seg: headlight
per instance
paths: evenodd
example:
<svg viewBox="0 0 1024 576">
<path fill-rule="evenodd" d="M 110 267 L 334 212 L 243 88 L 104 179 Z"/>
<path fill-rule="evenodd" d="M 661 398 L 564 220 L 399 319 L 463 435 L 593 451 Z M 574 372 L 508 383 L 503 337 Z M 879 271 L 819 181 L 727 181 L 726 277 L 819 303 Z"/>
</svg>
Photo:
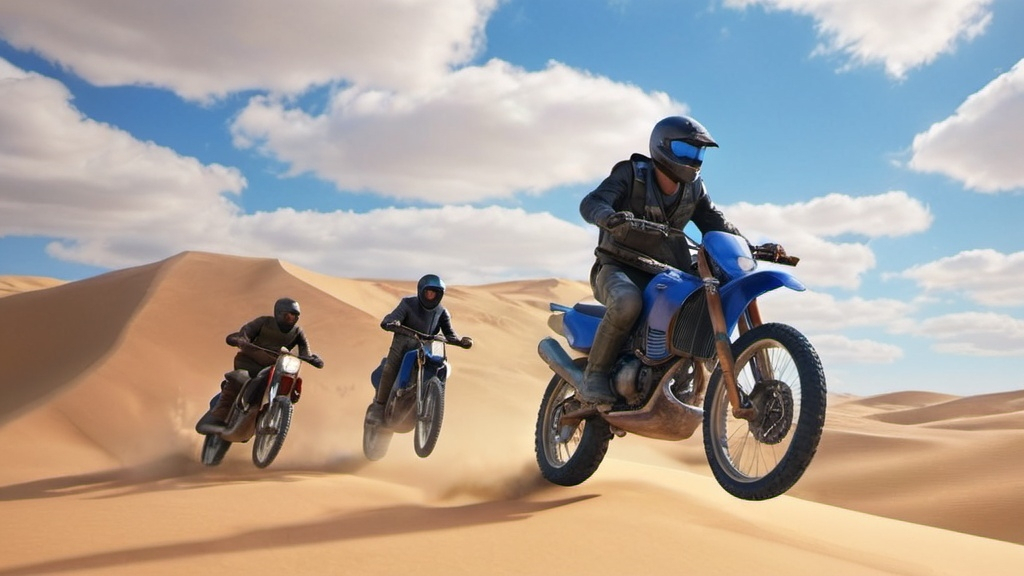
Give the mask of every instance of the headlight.
<svg viewBox="0 0 1024 576">
<path fill-rule="evenodd" d="M 741 256 L 737 258 L 737 265 L 739 269 L 745 272 L 750 272 L 757 268 L 757 262 L 752 258 Z"/>
<path fill-rule="evenodd" d="M 280 370 L 289 374 L 294 374 L 298 373 L 301 362 L 297 357 L 289 355 L 282 355 L 280 359 Z"/>
</svg>

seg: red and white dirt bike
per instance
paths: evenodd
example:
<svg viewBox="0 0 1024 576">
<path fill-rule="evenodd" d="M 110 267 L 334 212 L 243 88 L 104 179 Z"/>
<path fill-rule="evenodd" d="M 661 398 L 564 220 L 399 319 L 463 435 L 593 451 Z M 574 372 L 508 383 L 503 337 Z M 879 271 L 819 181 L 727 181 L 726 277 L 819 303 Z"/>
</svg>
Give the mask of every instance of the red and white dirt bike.
<svg viewBox="0 0 1024 576">
<path fill-rule="evenodd" d="M 264 468 L 270 465 L 279 453 L 289 430 L 295 403 L 299 400 L 302 384 L 299 372 L 302 361 L 313 364 L 313 357 L 303 357 L 290 353 L 285 347 L 278 351 L 252 346 L 277 357 L 275 364 L 265 368 L 252 379 L 245 370 L 235 370 L 225 374 L 225 378 L 232 379 L 241 384 L 241 389 L 229 412 L 224 430 L 215 434 L 206 434 L 201 452 L 201 460 L 204 465 L 213 466 L 219 465 L 232 443 L 244 443 L 255 437 L 252 453 L 252 461 L 257 467 Z M 210 406 L 215 406 L 219 398 L 219 393 L 211 399 Z"/>
</svg>

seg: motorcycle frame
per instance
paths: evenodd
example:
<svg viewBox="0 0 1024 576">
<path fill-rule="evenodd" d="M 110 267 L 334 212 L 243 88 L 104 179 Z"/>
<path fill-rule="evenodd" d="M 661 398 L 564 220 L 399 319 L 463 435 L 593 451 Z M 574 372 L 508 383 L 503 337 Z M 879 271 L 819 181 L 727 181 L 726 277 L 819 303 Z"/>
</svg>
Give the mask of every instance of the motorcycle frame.
<svg viewBox="0 0 1024 576">
<path fill-rule="evenodd" d="M 436 336 L 430 342 L 441 342 L 441 354 L 438 356 L 427 350 L 427 341 L 420 340 L 417 358 L 418 381 L 417 390 L 417 416 L 423 413 L 425 389 L 424 384 L 428 366 L 436 364 L 437 367 L 427 378 L 434 376 L 443 372 L 444 376 L 437 379 L 443 384 L 446 382 L 448 366 L 447 357 L 446 343 L 444 339 Z M 440 361 L 435 359 L 439 357 Z"/>
<path fill-rule="evenodd" d="M 704 290 L 707 312 L 712 325 L 715 357 L 725 380 L 727 395 L 735 417 L 749 419 L 756 415 L 740 390 L 737 381 L 729 334 L 736 328 L 741 334 L 761 324 L 762 320 L 756 298 L 762 294 L 783 286 L 800 292 L 806 288 L 791 274 L 781 270 L 757 268 L 745 239 L 729 233 L 713 231 L 704 235 L 702 244 L 691 242 L 696 248 L 697 276 L 639 255 L 634 264 L 655 274 L 644 290 L 641 317 L 647 324 L 648 332 L 643 360 L 652 363 L 662 363 L 673 358 L 663 339 L 672 332 L 677 313 L 687 299 L 698 290 Z M 588 353 L 600 319 L 577 312 L 574 308 L 552 304 L 552 311 L 563 312 L 562 332 L 573 349 Z M 754 370 L 770 373 L 770 365 L 763 355 L 754 360 Z M 716 276 L 713 266 L 726 278 L 724 285 Z M 662 340 L 653 339 L 650 334 L 659 334 Z"/>
<path fill-rule="evenodd" d="M 447 361 L 447 341 L 445 337 L 438 335 L 428 336 L 411 329 L 405 328 L 402 332 L 417 339 L 417 348 L 409 351 L 403 357 L 402 364 L 399 369 L 399 378 L 405 371 L 406 362 L 415 362 L 414 367 L 409 369 L 408 380 L 397 380 L 391 392 L 392 396 L 402 394 L 410 388 L 414 388 L 416 396 L 416 412 L 417 418 L 422 412 L 425 392 L 423 384 L 431 377 L 437 375 L 442 384 L 445 384 L 450 367 Z M 435 355 L 428 348 L 428 343 L 439 342 L 442 346 L 440 355 Z M 433 371 L 428 370 L 435 367 Z"/>
<path fill-rule="evenodd" d="M 249 379 L 239 392 L 236 402 L 229 417 L 229 422 L 235 418 L 239 418 L 219 435 L 224 439 L 231 442 L 246 442 L 252 438 L 256 429 L 255 423 L 259 413 L 263 406 L 270 403 L 278 395 L 290 394 L 292 390 L 299 389 L 301 385 L 301 380 L 298 371 L 292 376 L 279 369 L 286 356 L 299 357 L 284 350 L 277 352 L 278 357 L 274 364 L 263 369 L 256 376 Z M 266 382 L 261 393 L 258 407 L 253 403 L 248 403 L 249 386 L 263 377 L 266 373 Z M 281 382 L 285 376 L 293 379 L 287 391 L 281 391 Z"/>
</svg>

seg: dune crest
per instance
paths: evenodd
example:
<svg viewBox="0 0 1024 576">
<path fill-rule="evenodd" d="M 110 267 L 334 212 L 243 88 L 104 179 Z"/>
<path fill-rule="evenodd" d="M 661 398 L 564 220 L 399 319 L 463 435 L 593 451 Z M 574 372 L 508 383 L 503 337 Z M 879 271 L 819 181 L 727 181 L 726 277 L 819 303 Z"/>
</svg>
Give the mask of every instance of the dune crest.
<svg viewBox="0 0 1024 576">
<path fill-rule="evenodd" d="M 614 439 L 596 476 L 576 488 L 555 487 L 540 479 L 533 453 L 534 424 L 542 392 L 552 375 L 535 354 L 537 341 L 547 334 L 548 302 L 568 304 L 591 298 L 587 283 L 552 279 L 449 288 L 444 298 L 457 330 L 477 340 L 472 350 L 450 349 L 446 416 L 437 448 L 428 460 L 415 457 L 410 435 L 395 435 L 386 459 L 369 464 L 361 454 L 361 421 L 372 391 L 367 379 L 391 340 L 377 325 L 416 282 L 332 278 L 277 260 L 188 252 L 155 263 L 34 290 L 32 282 L 6 281 L 22 291 L 0 298 L 0 315 L 24 329 L 0 334 L 0 362 L 11 377 L 0 380 L 0 501 L 6 515 L 0 537 L 13 552 L 0 555 L 0 574 L 179 574 L 220 566 L 264 573 L 548 573 L 556 566 L 568 574 L 739 572 L 753 569 L 798 574 L 845 573 L 868 574 L 1015 574 L 1024 563 L 1024 494 L 1021 490 L 1024 393 L 963 397 L 910 391 L 865 398 L 837 397 L 830 408 L 819 453 L 802 480 L 787 495 L 761 503 L 742 502 L 725 494 L 709 475 L 700 437 L 674 444 L 629 436 Z M 270 313 L 274 299 L 296 297 L 313 349 L 327 361 L 324 370 L 303 367 L 304 393 L 283 451 L 270 469 L 258 470 L 249 461 L 249 444 L 233 445 L 221 467 L 206 469 L 197 460 L 201 438 L 192 429 L 235 354 L 223 339 L 253 317 Z"/>
</svg>

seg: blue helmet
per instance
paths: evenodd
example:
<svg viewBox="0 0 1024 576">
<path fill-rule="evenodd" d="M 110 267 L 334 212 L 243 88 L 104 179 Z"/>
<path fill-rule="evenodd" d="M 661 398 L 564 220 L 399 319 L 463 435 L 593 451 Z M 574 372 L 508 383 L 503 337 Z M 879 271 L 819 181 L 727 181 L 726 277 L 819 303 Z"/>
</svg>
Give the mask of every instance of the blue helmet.
<svg viewBox="0 0 1024 576">
<path fill-rule="evenodd" d="M 427 274 L 420 279 L 417 286 L 417 297 L 420 305 L 427 310 L 435 308 L 439 305 L 445 290 L 445 285 L 438 275 L 432 274 Z M 428 290 L 433 290 L 438 293 L 437 297 L 433 299 L 427 299 L 424 293 Z"/>
</svg>

